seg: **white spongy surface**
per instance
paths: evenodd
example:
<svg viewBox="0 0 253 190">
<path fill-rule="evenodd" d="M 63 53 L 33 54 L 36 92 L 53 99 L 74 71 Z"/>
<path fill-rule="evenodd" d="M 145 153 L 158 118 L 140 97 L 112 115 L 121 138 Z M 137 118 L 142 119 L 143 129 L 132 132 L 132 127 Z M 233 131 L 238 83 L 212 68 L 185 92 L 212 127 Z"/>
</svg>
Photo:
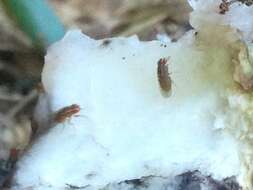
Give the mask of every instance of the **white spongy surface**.
<svg viewBox="0 0 253 190">
<path fill-rule="evenodd" d="M 250 176 L 249 165 L 245 166 L 244 154 L 252 155 L 250 151 L 244 143 L 242 134 L 250 134 L 251 119 L 245 116 L 250 104 L 249 96 L 238 91 L 238 87 L 233 80 L 233 60 L 238 56 L 240 35 L 235 32 L 239 27 L 247 41 L 249 29 L 247 23 L 240 25 L 239 19 L 228 15 L 221 18 L 213 7 L 218 1 L 208 1 L 205 7 L 199 6 L 202 1 L 190 1 L 195 10 L 192 15 L 191 23 L 197 28 L 198 34 L 194 36 L 194 30 L 188 33 L 176 43 L 156 41 L 146 42 L 140 42 L 136 36 L 128 38 L 117 38 L 96 41 L 77 31 L 68 32 L 64 38 L 50 47 L 46 56 L 42 79 L 53 112 L 72 104 L 80 104 L 81 110 L 78 117 L 74 117 L 62 124 L 58 124 L 45 135 L 41 137 L 19 163 L 15 181 L 22 187 L 31 186 L 35 187 L 46 186 L 54 189 L 64 187 L 68 184 L 79 186 L 89 185 L 96 188 L 105 186 L 109 184 L 151 175 L 160 176 L 173 176 L 189 170 L 200 170 L 203 174 L 211 175 L 218 180 L 235 175 L 243 186 L 247 183 L 245 179 Z M 171 95 L 168 99 L 162 95 L 157 76 L 157 63 L 160 58 L 168 58 L 170 75 L 173 82 Z M 251 163 L 252 158 L 248 155 L 246 164 Z M 207 16 L 204 21 L 200 19 L 203 14 Z M 217 14 L 208 20 L 210 13 Z M 231 22 L 227 18 L 236 20 Z"/>
<path fill-rule="evenodd" d="M 207 174 L 211 174 L 218 179 L 239 174 L 240 163 L 237 151 L 237 144 L 229 135 L 214 128 L 223 128 L 225 124 L 221 122 L 224 113 L 219 113 L 226 102 L 224 88 L 231 85 L 227 82 L 230 77 L 227 73 L 229 64 L 218 68 L 215 61 L 202 62 L 203 53 L 194 51 L 189 48 L 174 44 L 165 44 L 158 41 L 148 42 L 141 42 L 135 37 L 124 39 L 112 39 L 108 46 L 103 45 L 103 42 L 90 39 L 76 30 L 67 34 L 64 39 L 51 47 L 46 57 L 46 64 L 43 71 L 43 82 L 46 91 L 51 99 L 52 108 L 55 112 L 62 107 L 76 103 L 80 105 L 82 109 L 79 116 L 56 126 L 34 146 L 31 152 L 31 156 L 23 160 L 18 175 L 18 183 L 38 185 L 38 178 L 40 183 L 61 186 L 68 184 L 84 185 L 88 184 L 102 186 L 109 183 L 151 175 L 159 175 L 166 176 L 175 175 L 188 170 L 197 169 Z M 157 77 L 157 61 L 163 57 L 169 57 L 169 66 L 173 82 L 172 95 L 168 98 L 162 97 Z M 210 71 L 210 69 L 222 69 L 223 76 L 218 72 Z M 214 75 L 212 80 L 208 80 L 209 75 Z M 25 166 L 25 171 L 21 167 Z"/>
</svg>

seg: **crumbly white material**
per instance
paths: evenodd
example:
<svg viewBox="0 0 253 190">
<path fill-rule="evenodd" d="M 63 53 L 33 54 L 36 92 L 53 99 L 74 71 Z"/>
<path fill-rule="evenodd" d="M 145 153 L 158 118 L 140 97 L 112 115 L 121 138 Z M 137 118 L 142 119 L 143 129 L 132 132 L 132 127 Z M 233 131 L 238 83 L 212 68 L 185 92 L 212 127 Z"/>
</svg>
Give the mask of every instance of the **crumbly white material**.
<svg viewBox="0 0 253 190">
<path fill-rule="evenodd" d="M 252 163 L 252 151 L 250 147 L 253 135 L 251 128 L 252 124 L 252 106 L 250 93 L 243 92 L 233 78 L 235 61 L 240 63 L 239 55 L 243 48 L 247 47 L 250 32 L 253 27 L 253 19 L 242 23 L 245 19 L 239 17 L 239 10 L 245 10 L 244 14 L 249 17 L 253 16 L 252 8 L 242 5 L 234 4 L 229 13 L 224 16 L 218 14 L 218 1 L 206 0 L 193 1 L 189 1 L 194 9 L 191 18 L 191 23 L 196 29 L 189 32 L 177 42 L 164 42 L 158 41 L 142 42 L 135 36 L 127 38 L 114 38 L 106 40 L 94 40 L 77 31 L 69 31 L 63 39 L 50 47 L 45 58 L 45 64 L 42 75 L 42 81 L 45 88 L 46 97 L 51 106 L 52 113 L 72 104 L 80 104 L 81 110 L 78 117 L 73 117 L 68 121 L 57 124 L 46 134 L 40 138 L 19 162 L 15 178 L 18 188 L 32 187 L 36 189 L 61 189 L 70 184 L 76 186 L 87 186 L 96 189 L 106 187 L 111 184 L 147 176 L 154 176 L 171 177 L 190 170 L 198 170 L 205 175 L 210 175 L 216 179 L 223 179 L 227 177 L 235 176 L 239 182 L 245 189 L 251 187 Z M 162 95 L 157 76 L 157 63 L 160 58 L 168 58 L 170 76 L 172 80 L 171 96 L 167 98 Z"/>
</svg>

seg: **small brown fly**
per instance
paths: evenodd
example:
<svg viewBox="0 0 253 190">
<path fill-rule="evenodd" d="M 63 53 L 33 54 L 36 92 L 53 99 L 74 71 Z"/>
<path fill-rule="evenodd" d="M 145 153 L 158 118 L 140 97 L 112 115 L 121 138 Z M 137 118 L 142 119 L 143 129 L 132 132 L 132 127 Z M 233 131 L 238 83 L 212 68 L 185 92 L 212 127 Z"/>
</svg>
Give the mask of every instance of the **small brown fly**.
<svg viewBox="0 0 253 190">
<path fill-rule="evenodd" d="M 169 97 L 171 92 L 172 82 L 172 81 L 169 74 L 168 70 L 168 66 L 167 59 L 165 58 L 161 58 L 158 62 L 157 72 L 159 84 L 160 84 L 160 87 L 162 91 L 162 93 L 165 97 Z"/>
<path fill-rule="evenodd" d="M 79 105 L 75 104 L 72 104 L 72 105 L 65 107 L 61 109 L 55 114 L 54 121 L 58 123 L 63 123 L 68 119 L 69 119 L 75 114 L 79 112 L 80 112 L 81 109 Z"/>
</svg>

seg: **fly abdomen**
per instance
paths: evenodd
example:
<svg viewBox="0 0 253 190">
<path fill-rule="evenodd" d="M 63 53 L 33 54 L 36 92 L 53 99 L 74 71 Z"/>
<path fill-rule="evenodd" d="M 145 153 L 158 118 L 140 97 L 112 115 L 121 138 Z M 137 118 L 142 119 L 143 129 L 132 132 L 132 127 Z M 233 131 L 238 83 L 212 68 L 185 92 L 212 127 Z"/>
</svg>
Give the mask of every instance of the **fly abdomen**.
<svg viewBox="0 0 253 190">
<path fill-rule="evenodd" d="M 172 81 L 169 74 L 168 67 L 167 59 L 165 58 L 161 58 L 158 62 L 157 72 L 160 88 L 163 96 L 165 97 L 169 97 L 171 93 Z"/>
</svg>

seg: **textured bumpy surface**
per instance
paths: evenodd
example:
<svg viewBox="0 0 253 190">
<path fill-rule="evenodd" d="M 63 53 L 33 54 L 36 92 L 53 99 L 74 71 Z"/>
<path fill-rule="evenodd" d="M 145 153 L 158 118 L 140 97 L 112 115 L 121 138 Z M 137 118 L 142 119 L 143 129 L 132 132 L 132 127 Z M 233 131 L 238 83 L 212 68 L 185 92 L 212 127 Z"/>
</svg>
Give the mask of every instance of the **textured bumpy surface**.
<svg viewBox="0 0 253 190">
<path fill-rule="evenodd" d="M 17 188 L 52 189 L 87 187 L 87 189 L 132 189 L 133 185 L 140 184 L 144 181 L 144 186 L 134 187 L 136 189 L 221 189 L 240 189 L 236 181 L 245 189 L 251 187 L 252 162 L 251 138 L 252 134 L 252 113 L 251 94 L 243 91 L 239 83 L 233 81 L 237 74 L 243 74 L 243 64 L 252 65 L 248 56 L 249 34 L 249 21 L 241 25 L 241 20 L 238 16 L 240 8 L 252 16 L 252 8 L 236 4 L 231 8 L 229 14 L 219 15 L 219 1 L 189 1 L 194 9 L 191 18 L 191 22 L 195 29 L 189 32 L 177 42 L 162 41 L 140 42 L 136 36 L 128 38 L 116 38 L 96 41 L 86 36 L 79 31 L 72 31 L 66 34 L 64 38 L 50 47 L 45 59 L 46 63 L 42 75 L 42 80 L 45 90 L 39 103 L 37 119 L 40 125 L 49 125 L 54 127 L 40 138 L 27 153 L 19 163 L 15 179 Z M 157 71 L 158 61 L 163 58 L 169 59 L 168 70 L 172 82 L 170 97 L 164 97 L 161 91 Z M 53 118 L 55 113 L 77 104 L 80 108 L 77 117 L 70 117 L 66 120 L 61 118 L 62 123 L 48 118 Z M 49 104 L 51 109 L 45 109 Z"/>
</svg>

